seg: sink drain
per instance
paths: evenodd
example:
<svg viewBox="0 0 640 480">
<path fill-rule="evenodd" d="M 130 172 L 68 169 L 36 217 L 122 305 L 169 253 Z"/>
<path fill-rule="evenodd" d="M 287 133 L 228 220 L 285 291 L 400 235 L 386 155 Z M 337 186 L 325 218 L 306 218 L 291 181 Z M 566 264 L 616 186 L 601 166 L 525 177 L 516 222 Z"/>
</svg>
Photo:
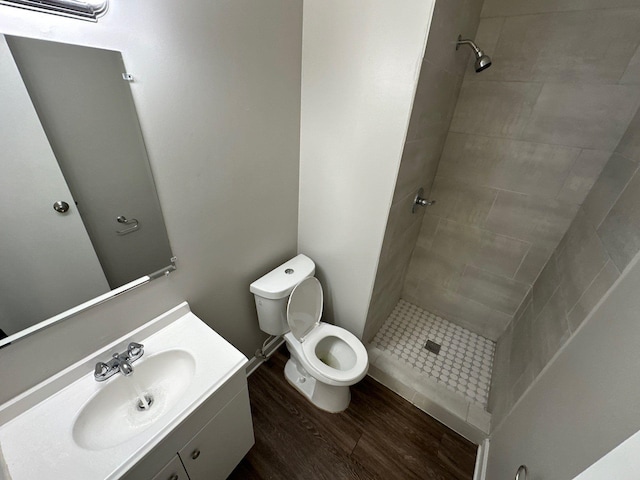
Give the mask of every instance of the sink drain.
<svg viewBox="0 0 640 480">
<path fill-rule="evenodd" d="M 137 410 L 141 411 L 145 411 L 149 409 L 152 405 L 154 401 L 153 397 L 149 394 L 145 394 L 143 398 L 139 398 L 136 406 Z"/>
</svg>

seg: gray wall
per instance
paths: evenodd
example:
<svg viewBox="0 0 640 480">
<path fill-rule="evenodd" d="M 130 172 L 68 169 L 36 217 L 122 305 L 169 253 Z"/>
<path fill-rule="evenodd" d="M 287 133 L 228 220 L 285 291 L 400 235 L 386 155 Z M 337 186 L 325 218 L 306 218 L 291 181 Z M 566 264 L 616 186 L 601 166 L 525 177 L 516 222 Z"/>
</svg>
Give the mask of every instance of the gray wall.
<svg viewBox="0 0 640 480">
<path fill-rule="evenodd" d="M 566 231 L 593 183 L 621 138 L 640 103 L 639 75 L 640 9 L 637 2 L 613 2 L 598 0 L 580 5 L 566 1 L 542 2 L 485 0 L 477 36 L 478 45 L 493 57 L 493 66 L 478 75 L 468 69 L 455 110 L 430 197 L 439 202 L 426 213 L 401 297 L 492 339 L 497 339 L 509 324 Z M 632 4 L 635 8 L 617 8 Z"/>
<path fill-rule="evenodd" d="M 266 336 L 258 328 L 254 302 L 247 287 L 253 280 L 296 253 L 302 15 L 302 0 L 249 0 L 178 3 L 167 0 L 144 0 L 133 3 L 111 2 L 109 12 L 96 24 L 1 6 L 0 32 L 123 51 L 124 63 L 137 80 L 131 85 L 174 254 L 178 257 L 178 269 L 167 281 L 174 298 L 189 300 L 194 312 L 247 355 L 252 355 Z M 77 336 L 50 336 L 48 329 L 36 336 L 56 342 L 58 349 L 82 356 L 82 341 L 108 338 L 115 334 L 110 317 L 133 324 L 140 320 L 106 303 L 102 322 L 96 322 Z M 14 384 L 26 385 L 46 376 L 44 365 L 54 369 L 60 362 L 43 350 L 37 350 L 25 364 L 13 363 L 14 369 L 0 371 L 3 395 L 15 394 Z M 156 282 L 145 288 L 147 302 L 167 298 L 167 292 Z M 9 364 L 7 352 L 22 350 L 20 342 L 0 351 L 0 365 Z"/>
<path fill-rule="evenodd" d="M 363 336 L 366 342 L 374 336 L 395 306 L 401 295 L 403 282 L 420 229 L 425 209 L 421 209 L 415 214 L 411 214 L 411 206 L 419 188 L 423 187 L 428 198 L 467 64 L 470 58 L 470 51 L 455 51 L 455 41 L 460 31 L 472 36 L 477 26 L 482 0 L 457 0 L 451 1 L 437 0 L 435 6 L 408 129 L 387 224 Z"/>
<path fill-rule="evenodd" d="M 512 323 L 498 341 L 489 407 L 493 414 L 492 420 L 495 426 L 518 400 L 555 354 L 576 332 L 588 314 L 611 286 L 640 249 L 640 177 L 637 173 L 640 160 L 640 114 L 639 110 L 574 219 L 566 234 L 550 258 Z"/>
</svg>

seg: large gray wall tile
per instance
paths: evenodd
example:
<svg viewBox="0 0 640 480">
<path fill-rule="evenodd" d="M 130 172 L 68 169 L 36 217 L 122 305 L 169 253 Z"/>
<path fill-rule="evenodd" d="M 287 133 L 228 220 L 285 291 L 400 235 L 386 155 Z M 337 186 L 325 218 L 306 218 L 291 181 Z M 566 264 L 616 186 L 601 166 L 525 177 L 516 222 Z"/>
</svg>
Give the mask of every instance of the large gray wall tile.
<svg viewBox="0 0 640 480">
<path fill-rule="evenodd" d="M 615 152 L 635 162 L 640 162 L 640 109 L 639 109 L 630 123 L 623 137 L 617 146 Z"/>
<path fill-rule="evenodd" d="M 407 135 L 408 141 L 424 138 L 428 131 L 446 135 L 455 105 L 455 101 L 462 83 L 462 76 L 450 73 L 424 59 L 422 65 Z"/>
<path fill-rule="evenodd" d="M 529 289 L 529 285 L 515 281 L 509 278 L 487 272 L 472 266 L 467 266 L 464 271 L 458 289 L 458 293 L 466 297 L 476 301 L 491 308 L 511 315 L 515 314 L 523 298 Z"/>
<path fill-rule="evenodd" d="M 581 153 L 580 148 L 543 144 L 507 139 L 451 132 L 447 138 L 440 162 L 439 175 L 458 179 L 470 183 L 553 198 L 561 191 L 566 177 Z"/>
<path fill-rule="evenodd" d="M 569 339 L 570 333 L 566 316 L 566 307 L 561 288 L 557 288 L 541 312 L 532 322 L 533 353 L 534 361 L 534 374 L 537 375 L 547 364 L 560 347 Z"/>
<path fill-rule="evenodd" d="M 538 0 L 534 1 L 528 0 L 486 0 L 483 6 L 481 17 L 525 15 L 537 13 L 571 11 L 578 10 L 601 9 L 607 9 L 637 6 L 637 0 Z"/>
<path fill-rule="evenodd" d="M 407 275 L 406 286 L 406 290 L 415 295 L 417 289 L 421 283 L 435 286 L 455 291 L 458 287 L 461 278 L 465 268 L 465 263 L 457 261 L 455 258 L 441 256 L 434 252 L 425 249 L 416 245 Z"/>
<path fill-rule="evenodd" d="M 444 135 L 434 135 L 423 139 L 409 142 L 405 144 L 395 188 L 393 202 L 394 203 L 411 193 L 416 193 L 420 187 L 424 187 L 428 191 L 433 181 L 442 149 L 446 138 Z"/>
<path fill-rule="evenodd" d="M 540 313 L 560 284 L 560 279 L 557 267 L 555 252 L 544 267 L 532 288 L 532 298 L 533 314 L 535 318 Z"/>
<path fill-rule="evenodd" d="M 532 244 L 516 273 L 514 279 L 523 283 L 532 284 L 536 279 L 552 253 L 554 249 L 553 247 L 536 244 Z"/>
<path fill-rule="evenodd" d="M 604 245 L 619 271 L 623 270 L 640 249 L 640 175 L 636 173 L 598 229 L 598 233 Z"/>
<path fill-rule="evenodd" d="M 583 294 L 575 305 L 568 313 L 568 320 L 570 328 L 573 334 L 582 323 L 587 316 L 614 283 L 621 274 L 610 259 L 603 267 L 591 284 Z"/>
<path fill-rule="evenodd" d="M 492 309 L 452 291 L 436 287 L 424 282 L 418 289 L 416 295 L 408 295 L 406 291 L 402 292 L 402 297 L 409 302 L 415 304 L 485 337 L 495 341 L 504 332 L 512 317 L 502 312 Z"/>
<path fill-rule="evenodd" d="M 547 199 L 536 196 L 504 191 L 500 191 L 484 226 L 494 232 L 525 240 L 551 249 L 555 247 L 568 227 L 578 208 L 577 205 L 567 204 L 554 199 Z"/>
<path fill-rule="evenodd" d="M 482 81 L 465 81 L 462 86 L 451 124 L 450 131 L 496 136 L 518 138 L 526 127 L 543 85 L 536 83 L 496 82 Z"/>
<path fill-rule="evenodd" d="M 429 207 L 430 214 L 470 225 L 480 225 L 484 224 L 498 192 L 494 189 L 463 182 L 449 178 L 437 176 L 429 198 L 437 202 Z"/>
<path fill-rule="evenodd" d="M 557 263 L 562 291 L 565 297 L 568 309 L 572 308 L 600 271 L 609 258 L 598 236 L 581 209 L 578 212 L 563 241 L 563 248 L 557 252 Z"/>
<path fill-rule="evenodd" d="M 513 333 L 513 328 L 511 324 L 497 341 L 496 349 L 493 362 L 491 384 L 487 409 L 492 415 L 492 426 L 499 424 L 500 420 L 507 414 L 512 404 L 510 394 L 510 386 L 508 382 L 511 345 Z"/>
<path fill-rule="evenodd" d="M 640 7 L 631 9 L 593 10 L 509 17 L 502 27 L 499 40 L 492 55 L 493 65 L 483 75 L 482 80 L 496 80 L 567 83 L 614 84 L 622 77 L 640 41 Z"/>
<path fill-rule="evenodd" d="M 610 153 L 605 151 L 587 149 L 583 149 L 565 179 L 562 188 L 556 198 L 560 201 L 575 204 L 582 204 L 599 176 L 610 157 Z"/>
<path fill-rule="evenodd" d="M 431 247 L 432 251 L 444 257 L 453 258 L 503 276 L 512 277 L 515 273 L 529 247 L 529 243 L 507 237 L 479 228 L 445 220 L 441 220 L 438 230 Z"/>
<path fill-rule="evenodd" d="M 533 318 L 530 303 L 525 309 L 523 314 L 519 320 L 513 324 L 513 335 L 511 345 L 509 376 L 509 383 L 512 385 L 519 379 L 533 359 L 532 338 L 532 322 Z"/>
<path fill-rule="evenodd" d="M 588 219 L 594 227 L 598 227 L 604 219 L 638 168 L 638 164 L 618 154 L 613 154 L 608 162 L 603 169 L 598 179 L 587 196 L 583 204 L 583 208 Z"/>
<path fill-rule="evenodd" d="M 634 86 L 575 84 L 547 84 L 543 87 L 531 114 L 529 122 L 523 132 L 522 138 L 531 141 L 613 151 L 620 140 L 640 104 L 640 90 Z"/>
<path fill-rule="evenodd" d="M 619 82 L 619 83 L 624 84 L 640 84 L 640 45 L 636 50 L 634 55 L 629 62 Z"/>
</svg>

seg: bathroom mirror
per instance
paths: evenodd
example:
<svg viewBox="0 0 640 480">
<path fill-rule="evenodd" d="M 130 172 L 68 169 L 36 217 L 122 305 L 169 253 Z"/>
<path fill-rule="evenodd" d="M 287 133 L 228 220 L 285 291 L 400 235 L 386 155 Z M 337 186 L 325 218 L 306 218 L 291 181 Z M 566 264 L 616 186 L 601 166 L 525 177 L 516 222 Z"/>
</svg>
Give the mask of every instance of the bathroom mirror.
<svg viewBox="0 0 640 480">
<path fill-rule="evenodd" d="M 4 35 L 0 37 L 0 134 L 2 174 L 0 178 L 0 268 L 0 347 L 52 323 L 78 311 L 77 306 L 97 297 L 101 302 L 122 291 L 174 268 L 172 255 L 130 87 L 132 76 L 126 71 L 120 52 Z"/>
</svg>

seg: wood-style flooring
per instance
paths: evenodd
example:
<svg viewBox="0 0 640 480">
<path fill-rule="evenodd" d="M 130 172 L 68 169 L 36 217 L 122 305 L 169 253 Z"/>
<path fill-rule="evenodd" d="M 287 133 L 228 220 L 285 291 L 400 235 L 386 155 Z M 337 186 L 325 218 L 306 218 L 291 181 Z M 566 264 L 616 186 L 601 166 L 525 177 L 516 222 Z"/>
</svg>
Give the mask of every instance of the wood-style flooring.
<svg viewBox="0 0 640 480">
<path fill-rule="evenodd" d="M 284 379 L 284 365 L 289 355 L 283 347 L 249 377 L 249 387 L 256 443 L 229 478 L 246 480 L 254 479 L 403 479 L 472 480 L 477 447 L 368 376 L 361 382 L 351 388 L 352 396 L 351 404 L 345 412 L 333 414 L 318 410 Z"/>
</svg>

